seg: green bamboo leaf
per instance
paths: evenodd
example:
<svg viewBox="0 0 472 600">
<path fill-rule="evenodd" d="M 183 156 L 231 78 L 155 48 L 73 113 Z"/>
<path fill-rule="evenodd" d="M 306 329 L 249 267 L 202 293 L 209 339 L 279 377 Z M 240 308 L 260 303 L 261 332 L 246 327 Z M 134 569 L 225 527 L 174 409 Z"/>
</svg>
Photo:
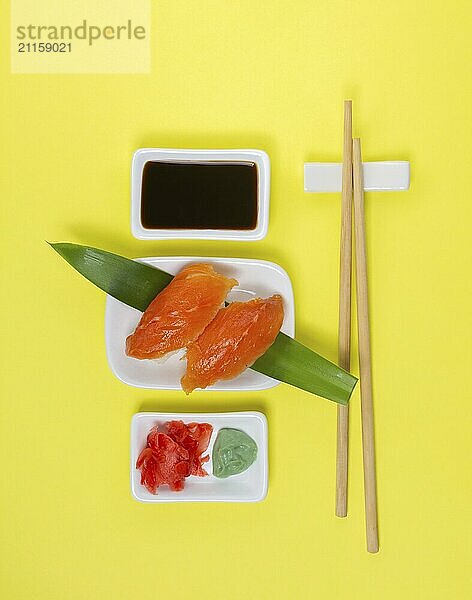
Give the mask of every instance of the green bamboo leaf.
<svg viewBox="0 0 472 600">
<path fill-rule="evenodd" d="M 144 311 L 157 294 L 173 279 L 171 275 L 155 267 L 139 262 L 96 248 L 68 243 L 55 243 L 50 245 L 81 274 L 105 292 L 131 307 Z M 290 337 L 280 332 L 272 346 L 251 366 L 254 370 L 286 383 L 341 404 L 347 404 L 357 381 L 355 377 Z"/>
<path fill-rule="evenodd" d="M 341 404 L 347 404 L 357 381 L 355 377 L 294 339 L 280 332 L 271 347 L 252 365 L 252 369 L 279 380 Z"/>
<path fill-rule="evenodd" d="M 122 302 L 143 312 L 158 293 L 169 284 L 173 277 L 168 273 L 144 263 L 139 262 L 96 248 L 69 243 L 49 244 L 71 265 L 86 278 L 108 294 L 114 297 Z"/>
</svg>

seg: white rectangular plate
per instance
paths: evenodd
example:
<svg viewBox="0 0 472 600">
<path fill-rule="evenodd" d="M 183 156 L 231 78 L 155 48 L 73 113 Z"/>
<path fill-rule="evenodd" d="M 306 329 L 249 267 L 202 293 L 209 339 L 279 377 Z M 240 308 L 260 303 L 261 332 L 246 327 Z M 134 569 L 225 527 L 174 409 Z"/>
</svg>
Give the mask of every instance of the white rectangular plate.
<svg viewBox="0 0 472 600">
<path fill-rule="evenodd" d="M 268 429 L 266 416 L 259 412 L 203 413 L 196 414 L 184 413 L 162 413 L 145 412 L 134 414 L 131 424 L 131 446 L 130 461 L 131 489 L 133 497 L 140 502 L 152 503 L 175 502 L 256 502 L 263 500 L 267 496 L 268 482 Z M 205 477 L 190 476 L 185 481 L 185 488 L 179 492 L 173 492 L 166 486 L 159 487 L 157 496 L 152 494 L 140 483 L 140 472 L 135 465 L 140 452 L 145 448 L 147 436 L 154 425 L 162 426 L 166 421 L 181 420 L 186 424 L 191 422 L 208 423 L 213 426 L 213 431 L 206 454 L 211 458 L 204 466 L 209 475 Z M 259 450 L 255 462 L 243 473 L 223 479 L 212 476 L 212 462 L 211 455 L 218 431 L 226 427 L 240 429 L 254 439 Z"/>
<path fill-rule="evenodd" d="M 181 389 L 180 380 L 185 371 L 186 361 L 182 359 L 184 351 L 172 355 L 163 362 L 135 359 L 125 355 L 125 339 L 135 330 L 142 313 L 124 304 L 109 295 L 106 303 L 105 322 L 105 335 L 107 356 L 110 367 L 115 376 L 123 382 L 134 387 L 173 390 Z M 293 290 L 288 274 L 279 266 L 271 262 L 251 259 L 195 257 L 157 257 L 140 259 L 143 262 L 150 264 L 174 275 L 189 263 L 204 262 L 212 264 L 218 272 L 238 280 L 240 285 L 233 289 L 228 296 L 228 300 L 248 300 L 256 296 L 267 297 L 277 292 L 283 297 L 285 318 L 281 330 L 292 338 L 295 333 L 294 306 Z M 221 381 L 206 389 L 217 391 L 238 391 L 267 389 L 278 385 L 278 381 L 250 369 L 231 380 Z"/>
<path fill-rule="evenodd" d="M 270 161 L 268 155 L 262 150 L 248 149 L 202 150 L 153 148 L 144 148 L 136 151 L 133 156 L 131 178 L 131 227 L 133 235 L 139 239 L 224 239 L 242 241 L 253 241 L 262 239 L 267 235 L 269 216 L 270 186 Z M 211 162 L 253 162 L 257 168 L 257 188 L 258 211 L 256 228 L 252 230 L 196 229 L 148 229 L 143 226 L 141 220 L 141 198 L 142 180 L 144 165 L 149 161 L 180 162 L 192 163 Z"/>
</svg>

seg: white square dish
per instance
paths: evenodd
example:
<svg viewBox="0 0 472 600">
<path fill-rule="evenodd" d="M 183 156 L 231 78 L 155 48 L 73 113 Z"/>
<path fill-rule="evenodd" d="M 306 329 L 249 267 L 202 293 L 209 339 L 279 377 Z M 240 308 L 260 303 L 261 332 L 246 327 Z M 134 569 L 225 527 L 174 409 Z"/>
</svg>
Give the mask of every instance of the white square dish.
<svg viewBox="0 0 472 600">
<path fill-rule="evenodd" d="M 224 239 L 240 241 L 253 241 L 263 239 L 267 234 L 269 215 L 270 181 L 270 162 L 267 153 L 261 150 L 252 149 L 204 150 L 149 148 L 143 148 L 136 151 L 133 155 L 131 173 L 131 228 L 133 236 L 139 239 Z M 141 205 L 143 170 L 146 163 L 152 161 L 191 163 L 245 162 L 254 163 L 257 169 L 257 199 L 258 203 L 257 224 L 255 228 L 250 230 L 210 229 L 149 229 L 143 226 L 141 219 Z"/>
<path fill-rule="evenodd" d="M 107 357 L 111 370 L 118 379 L 131 386 L 152 389 L 181 390 L 180 380 L 185 371 L 184 351 L 171 355 L 165 361 L 138 360 L 125 355 L 125 339 L 134 331 L 142 313 L 122 303 L 111 296 L 107 296 L 105 316 L 105 336 Z M 236 278 L 239 282 L 239 286 L 233 289 L 228 296 L 228 300 L 248 300 L 256 296 L 267 297 L 277 292 L 282 296 L 284 304 L 284 320 L 281 330 L 293 338 L 295 334 L 294 300 L 291 282 L 287 273 L 279 265 L 267 261 L 251 259 L 200 257 L 156 257 L 139 259 L 174 275 L 186 264 L 198 262 L 206 262 L 214 265 L 216 270 L 227 276 Z M 278 381 L 248 368 L 233 380 L 221 381 L 205 389 L 216 391 L 251 391 L 267 389 L 279 385 Z"/>
<path fill-rule="evenodd" d="M 268 486 L 268 428 L 266 416 L 259 412 L 201 413 L 197 414 L 183 413 L 163 413 L 145 412 L 134 414 L 131 425 L 130 472 L 132 496 L 138 501 L 148 503 L 185 502 L 258 502 L 266 498 Z M 179 492 L 173 492 L 166 486 L 160 487 L 156 495 L 150 493 L 140 482 L 140 472 L 136 467 L 136 461 L 141 451 L 145 448 L 147 436 L 154 425 L 162 426 L 166 421 L 181 420 L 187 424 L 191 422 L 208 423 L 214 428 L 206 454 L 210 455 L 210 460 L 204 466 L 209 475 L 205 477 L 190 476 L 185 481 L 185 488 Z M 214 443 L 219 430 L 226 427 L 240 429 L 249 435 L 256 443 L 258 448 L 257 459 L 245 472 L 224 479 L 220 479 L 212 475 L 212 460 L 211 455 Z"/>
</svg>

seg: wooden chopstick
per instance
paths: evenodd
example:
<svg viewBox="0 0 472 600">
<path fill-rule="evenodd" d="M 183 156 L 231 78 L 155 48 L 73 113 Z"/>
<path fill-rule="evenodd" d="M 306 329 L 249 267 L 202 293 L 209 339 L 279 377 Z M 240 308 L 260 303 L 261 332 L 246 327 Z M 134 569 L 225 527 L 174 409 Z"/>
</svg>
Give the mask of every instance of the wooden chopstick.
<svg viewBox="0 0 472 600">
<path fill-rule="evenodd" d="M 379 551 L 377 512 L 376 481 L 374 443 L 374 431 L 371 362 L 368 304 L 367 273 L 365 235 L 364 198 L 362 163 L 360 138 L 354 138 L 353 143 L 354 216 L 355 234 L 357 310 L 360 379 L 363 456 L 367 551 L 374 553 Z"/>
<path fill-rule="evenodd" d="M 338 364 L 348 372 L 350 369 L 351 307 L 351 279 L 352 257 L 352 171 L 352 101 L 347 99 L 344 103 L 344 133 L 343 156 L 341 222 L 340 255 L 339 310 L 338 345 Z M 337 405 L 337 440 L 336 463 L 336 491 L 335 514 L 339 517 L 347 516 L 348 445 L 349 413 L 348 406 Z"/>
</svg>

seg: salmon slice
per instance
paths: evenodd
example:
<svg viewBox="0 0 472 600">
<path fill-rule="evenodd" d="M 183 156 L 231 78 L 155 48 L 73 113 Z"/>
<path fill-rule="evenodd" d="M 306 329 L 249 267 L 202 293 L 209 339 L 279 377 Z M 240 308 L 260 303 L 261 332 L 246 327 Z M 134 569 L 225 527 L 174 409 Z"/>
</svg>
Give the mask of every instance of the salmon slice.
<svg viewBox="0 0 472 600">
<path fill-rule="evenodd" d="M 282 325 L 284 314 L 282 298 L 279 294 L 266 299 L 257 298 L 247 302 L 235 302 L 220 310 L 216 316 L 197 339 L 187 346 L 187 371 L 180 382 L 187 395 L 196 388 L 205 388 L 222 379 L 232 379 L 254 363 L 273 343 Z"/>
<path fill-rule="evenodd" d="M 135 331 L 126 339 L 126 354 L 137 359 L 158 359 L 169 353 L 185 347 L 199 336 L 217 313 L 230 289 L 239 283 L 236 280 L 217 273 L 210 264 L 198 263 L 183 268 L 150 304 L 143 314 Z"/>
</svg>

